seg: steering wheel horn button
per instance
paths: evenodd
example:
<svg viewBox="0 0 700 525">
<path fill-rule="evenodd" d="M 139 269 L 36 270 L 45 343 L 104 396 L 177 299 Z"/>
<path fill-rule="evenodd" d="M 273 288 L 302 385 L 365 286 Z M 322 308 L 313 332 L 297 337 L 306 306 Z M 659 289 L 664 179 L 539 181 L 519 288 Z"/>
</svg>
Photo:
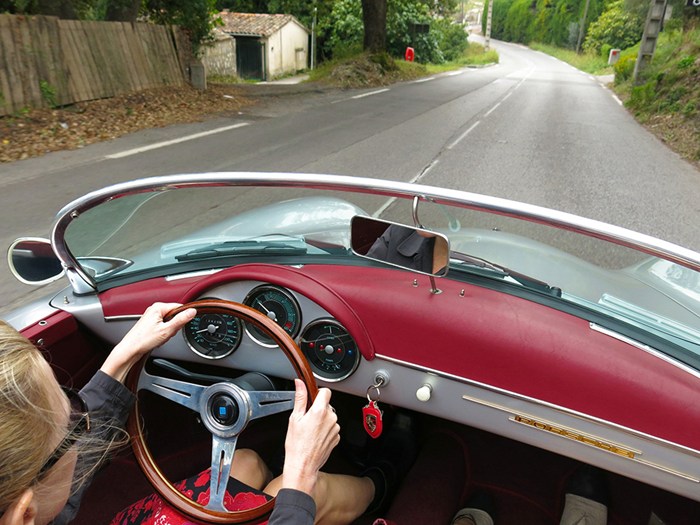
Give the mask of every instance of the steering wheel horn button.
<svg viewBox="0 0 700 525">
<path fill-rule="evenodd" d="M 217 422 L 223 426 L 229 426 L 236 422 L 239 415 L 239 411 L 237 403 L 227 394 L 221 393 L 215 395 L 212 399 L 210 410 L 212 418 Z"/>
</svg>

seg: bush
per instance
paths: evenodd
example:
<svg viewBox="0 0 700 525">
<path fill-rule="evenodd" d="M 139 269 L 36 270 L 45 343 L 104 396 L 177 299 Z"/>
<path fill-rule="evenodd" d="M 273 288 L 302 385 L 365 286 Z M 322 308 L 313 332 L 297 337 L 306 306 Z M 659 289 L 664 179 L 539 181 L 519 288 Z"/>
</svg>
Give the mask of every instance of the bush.
<svg viewBox="0 0 700 525">
<path fill-rule="evenodd" d="M 636 62 L 636 57 L 632 55 L 627 55 L 619 58 L 619 60 L 615 63 L 613 67 L 615 74 L 615 83 L 618 84 L 627 80 L 631 78 L 633 74 Z"/>
<path fill-rule="evenodd" d="M 440 19 L 433 22 L 432 26 L 436 30 L 439 47 L 446 61 L 451 61 L 455 60 L 463 54 L 467 47 L 467 34 L 463 26 L 455 23 L 448 19 Z"/>
<path fill-rule="evenodd" d="M 636 15 L 626 10 L 624 6 L 624 0 L 617 0 L 608 6 L 605 12 L 594 22 L 589 27 L 583 47 L 584 50 L 599 53 L 605 44 L 615 48 L 625 49 L 637 43 L 641 37 L 643 29 L 643 20 Z"/>
<path fill-rule="evenodd" d="M 647 113 L 656 99 L 656 81 L 651 81 L 639 86 L 632 88 L 629 101 L 627 103 L 628 107 L 634 110 Z"/>
</svg>

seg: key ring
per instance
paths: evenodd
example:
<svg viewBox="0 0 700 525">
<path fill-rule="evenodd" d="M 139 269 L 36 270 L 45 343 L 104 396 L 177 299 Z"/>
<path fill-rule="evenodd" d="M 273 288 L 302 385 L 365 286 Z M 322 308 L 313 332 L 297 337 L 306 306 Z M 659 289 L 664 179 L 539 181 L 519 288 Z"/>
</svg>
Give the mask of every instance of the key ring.
<svg viewBox="0 0 700 525">
<path fill-rule="evenodd" d="M 384 382 L 383 377 L 377 377 L 374 384 L 369 387 L 366 392 L 366 397 L 370 403 L 378 401 L 380 397 L 381 393 L 380 389 Z M 371 392 L 373 388 L 376 392 L 376 398 L 372 399 L 370 392 Z"/>
<path fill-rule="evenodd" d="M 370 403 L 378 401 L 381 393 L 378 385 L 372 385 L 367 389 L 366 394 L 367 399 Z M 373 388 L 376 392 L 376 398 L 372 400 L 371 392 Z"/>
</svg>

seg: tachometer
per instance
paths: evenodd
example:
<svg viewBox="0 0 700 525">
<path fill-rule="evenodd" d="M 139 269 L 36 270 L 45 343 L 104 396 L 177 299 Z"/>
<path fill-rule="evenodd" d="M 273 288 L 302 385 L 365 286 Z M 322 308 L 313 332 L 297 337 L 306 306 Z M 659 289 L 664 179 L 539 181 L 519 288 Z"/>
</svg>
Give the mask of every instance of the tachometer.
<svg viewBox="0 0 700 525">
<path fill-rule="evenodd" d="M 244 304 L 259 311 L 277 323 L 292 338 L 296 337 L 300 329 L 301 323 L 301 312 L 297 302 L 290 292 L 280 287 L 269 285 L 261 285 L 252 290 L 244 300 Z M 269 335 L 257 327 L 251 324 L 246 324 L 246 330 L 250 337 L 260 344 L 267 347 L 273 347 L 277 346 Z"/>
<path fill-rule="evenodd" d="M 227 356 L 236 350 L 241 341 L 242 325 L 240 319 L 227 313 L 213 312 L 198 313 L 183 329 L 185 339 L 190 347 L 196 354 L 209 359 L 219 359 Z"/>
<path fill-rule="evenodd" d="M 343 326 L 331 319 L 324 319 L 309 324 L 303 332 L 300 342 L 300 348 L 308 360 L 314 373 L 318 377 L 327 381 L 339 381 L 346 378 L 353 373 L 359 364 L 360 354 L 354 340 Z"/>
</svg>

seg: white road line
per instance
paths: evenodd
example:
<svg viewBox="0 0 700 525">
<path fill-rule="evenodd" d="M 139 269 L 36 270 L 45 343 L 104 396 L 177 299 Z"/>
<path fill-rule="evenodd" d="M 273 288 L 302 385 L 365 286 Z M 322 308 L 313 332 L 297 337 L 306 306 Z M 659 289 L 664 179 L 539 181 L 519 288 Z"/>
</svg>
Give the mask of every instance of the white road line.
<svg viewBox="0 0 700 525">
<path fill-rule="evenodd" d="M 454 71 L 447 74 L 447 76 L 457 76 L 462 74 L 466 71 L 464 70 L 457 70 L 459 71 Z"/>
<path fill-rule="evenodd" d="M 424 176 L 430 171 L 439 163 L 439 159 L 434 159 L 430 164 L 430 165 L 423 170 L 410 180 L 410 183 L 415 183 Z"/>
<path fill-rule="evenodd" d="M 414 81 L 411 83 L 421 83 L 430 81 L 435 79 L 437 77 L 428 77 L 426 78 L 422 78 Z"/>
<path fill-rule="evenodd" d="M 507 93 L 501 101 L 501 103 L 508 99 L 511 95 L 512 95 L 513 91 L 509 91 L 511 92 Z M 517 89 L 517 87 L 513 89 Z"/>
<path fill-rule="evenodd" d="M 388 199 L 377 211 L 372 214 L 372 217 L 376 218 L 380 217 L 385 210 L 388 209 L 389 206 L 394 203 L 397 199 L 396 197 L 391 197 L 393 198 Z"/>
<path fill-rule="evenodd" d="M 460 142 L 474 129 L 480 124 L 480 121 L 476 121 L 476 122 L 462 134 L 452 143 L 446 148 L 450 150 Z"/>
<path fill-rule="evenodd" d="M 388 89 L 390 88 L 386 88 L 382 89 L 366 93 L 365 93 L 351 97 L 349 98 L 354 99 L 358 99 L 382 93 L 390 90 Z"/>
<path fill-rule="evenodd" d="M 141 153 L 147 151 L 160 148 L 187 141 L 192 140 L 219 133 L 246 126 L 249 124 L 244 122 L 233 125 L 215 129 L 190 135 L 167 141 L 156 143 L 150 145 L 123 151 L 121 152 L 105 156 L 108 159 L 117 159 Z"/>
<path fill-rule="evenodd" d="M 612 93 L 611 94 L 612 96 L 617 103 L 621 106 L 623 106 L 624 105 L 622 101 L 618 98 L 616 94 Z"/>
<path fill-rule="evenodd" d="M 496 104 L 486 113 L 485 113 L 484 117 L 488 117 L 491 113 L 501 105 L 502 101 Z"/>
</svg>

